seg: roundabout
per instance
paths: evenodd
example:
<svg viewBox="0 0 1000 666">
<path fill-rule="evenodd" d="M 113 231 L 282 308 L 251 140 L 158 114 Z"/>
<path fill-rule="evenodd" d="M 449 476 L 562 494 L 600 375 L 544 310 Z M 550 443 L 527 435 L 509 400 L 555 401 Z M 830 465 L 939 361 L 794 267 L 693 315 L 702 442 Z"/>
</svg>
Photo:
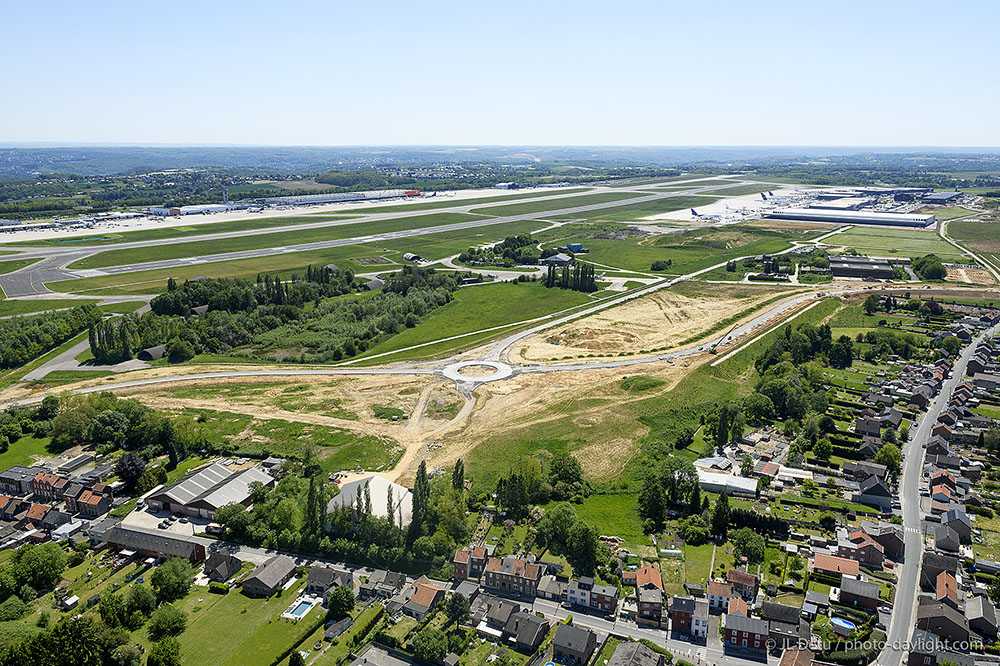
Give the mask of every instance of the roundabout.
<svg viewBox="0 0 1000 666">
<path fill-rule="evenodd" d="M 514 373 L 514 368 L 508 364 L 492 361 L 474 360 L 476 361 L 465 361 L 448 365 L 441 370 L 443 376 L 458 383 L 475 384 L 490 382 L 510 378 Z"/>
</svg>

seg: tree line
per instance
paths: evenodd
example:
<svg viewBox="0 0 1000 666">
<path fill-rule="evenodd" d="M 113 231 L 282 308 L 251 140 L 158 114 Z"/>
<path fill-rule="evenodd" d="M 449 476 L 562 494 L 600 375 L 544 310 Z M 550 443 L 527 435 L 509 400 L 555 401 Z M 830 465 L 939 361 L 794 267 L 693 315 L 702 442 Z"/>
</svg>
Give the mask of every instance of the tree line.
<svg viewBox="0 0 1000 666">
<path fill-rule="evenodd" d="M 550 288 L 555 287 L 588 293 L 597 291 L 594 265 L 586 263 L 577 262 L 572 265 L 568 264 L 558 268 L 550 263 L 543 285 Z"/>
<path fill-rule="evenodd" d="M 91 303 L 68 310 L 0 320 L 0 367 L 7 368 L 19 367 L 79 334 L 102 316 L 101 310 Z"/>
</svg>

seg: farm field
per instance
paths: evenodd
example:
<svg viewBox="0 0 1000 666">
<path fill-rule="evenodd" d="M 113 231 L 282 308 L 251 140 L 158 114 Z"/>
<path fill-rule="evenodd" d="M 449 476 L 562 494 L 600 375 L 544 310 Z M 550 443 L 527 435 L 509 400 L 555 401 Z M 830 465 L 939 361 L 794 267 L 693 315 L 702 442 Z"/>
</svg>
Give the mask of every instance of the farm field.
<svg viewBox="0 0 1000 666">
<path fill-rule="evenodd" d="M 429 215 L 301 230 L 201 241 L 105 251 L 70 264 L 70 268 L 100 268 L 104 267 L 224 253 L 332 240 L 463 222 L 482 218 L 478 216 L 454 213 L 442 213 Z"/>
<path fill-rule="evenodd" d="M 328 220 L 349 219 L 355 215 L 325 213 L 321 216 L 292 216 L 257 218 L 215 222 L 207 221 L 203 223 L 141 230 L 116 232 L 110 231 L 97 236 L 90 236 L 50 239 L 12 243 L 11 247 L 86 247 L 112 245 L 120 243 L 167 239 L 216 233 L 222 233 L 261 229 L 299 224 L 321 223 Z"/>
<path fill-rule="evenodd" d="M 945 255 L 950 254 L 961 254 L 960 250 L 943 240 L 933 231 L 901 230 L 891 229 L 854 227 L 844 232 L 836 234 L 826 239 L 824 243 L 862 250 L 878 250 L 884 252 L 918 256 L 930 253 Z"/>
<path fill-rule="evenodd" d="M 641 195 L 625 192 L 605 192 L 599 193 L 551 200 L 477 208 L 472 208 L 470 212 L 479 214 L 497 216 L 508 216 L 541 213 L 548 211 L 587 205 L 600 204 L 634 198 Z"/>
</svg>

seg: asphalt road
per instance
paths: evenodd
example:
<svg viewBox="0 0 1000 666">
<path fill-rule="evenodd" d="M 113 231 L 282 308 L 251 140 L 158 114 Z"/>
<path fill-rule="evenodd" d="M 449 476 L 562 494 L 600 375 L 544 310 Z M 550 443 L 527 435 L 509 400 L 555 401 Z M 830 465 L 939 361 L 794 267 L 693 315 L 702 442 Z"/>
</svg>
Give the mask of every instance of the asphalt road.
<svg viewBox="0 0 1000 666">
<path fill-rule="evenodd" d="M 986 331 L 974 340 L 964 351 L 952 369 L 952 376 L 945 381 L 939 394 L 931 404 L 903 449 L 905 459 L 899 484 L 904 530 L 904 563 L 897 569 L 898 575 L 892 618 L 887 635 L 887 644 L 876 663 L 881 666 L 899 666 L 908 653 L 907 644 L 914 628 L 919 577 L 923 551 L 919 494 L 919 485 L 922 474 L 925 446 L 938 417 L 947 406 L 954 388 L 964 379 L 966 366 L 974 354 L 978 342 L 987 336 L 996 334 L 997 326 Z"/>
<path fill-rule="evenodd" d="M 0 276 L 0 285 L 8 298 L 50 293 L 43 283 L 89 276 L 120 274 L 154 269 L 177 268 L 196 264 L 243 259 L 378 242 L 490 226 L 507 223 L 614 208 L 620 206 L 646 203 L 706 191 L 714 186 L 701 186 L 682 191 L 654 193 L 611 202 L 597 203 L 526 214 L 475 219 L 463 222 L 317 242 L 130 264 L 93 269 L 66 269 L 68 265 L 82 258 L 110 250 L 131 249 L 170 244 L 185 243 L 354 224 L 440 213 L 461 213 L 491 204 L 467 203 L 459 206 L 419 211 L 374 213 L 351 219 L 297 224 L 279 227 L 232 232 L 209 233 L 197 236 L 132 242 L 86 248 L 46 247 L 24 249 L 10 258 L 25 258 L 42 257 L 41 261 L 16 271 Z M 538 200 L 559 199 L 558 194 Z M 4 249 L 19 250 L 14 245 Z M 523 203 L 527 200 L 521 200 L 510 203 Z M 561 195 L 570 198 L 578 195 Z"/>
</svg>

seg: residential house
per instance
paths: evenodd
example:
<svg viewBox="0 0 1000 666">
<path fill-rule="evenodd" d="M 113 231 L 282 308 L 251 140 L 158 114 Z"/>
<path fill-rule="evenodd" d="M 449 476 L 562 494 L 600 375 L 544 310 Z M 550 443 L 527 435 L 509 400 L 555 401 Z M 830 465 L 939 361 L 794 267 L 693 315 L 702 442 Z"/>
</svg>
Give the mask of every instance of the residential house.
<svg viewBox="0 0 1000 666">
<path fill-rule="evenodd" d="M 98 517 L 110 511 L 112 507 L 112 501 L 110 496 L 96 493 L 92 490 L 84 490 L 76 500 L 76 508 L 79 513 L 91 517 Z"/>
<path fill-rule="evenodd" d="M 645 566 L 636 571 L 637 609 L 637 621 L 642 624 L 649 624 L 660 626 L 662 622 L 663 602 L 662 579 L 659 571 L 650 566 Z"/>
<path fill-rule="evenodd" d="M 800 609 L 793 606 L 772 602 L 763 602 L 760 611 L 760 617 L 767 622 L 768 630 L 769 645 L 775 648 L 785 648 L 789 646 L 808 644 L 811 634 L 810 624 L 800 617 Z"/>
<path fill-rule="evenodd" d="M 727 614 L 741 614 L 745 616 L 749 616 L 748 608 L 746 602 L 742 597 L 737 596 L 730 599 L 727 609 Z"/>
<path fill-rule="evenodd" d="M 855 495 L 854 500 L 859 503 L 878 509 L 884 512 L 888 512 L 891 507 L 892 497 L 892 493 L 882 480 L 875 476 L 870 476 L 860 483 L 860 491 Z"/>
<path fill-rule="evenodd" d="M 947 604 L 936 602 L 921 602 L 918 607 L 916 627 L 932 633 L 947 644 L 957 643 L 962 644 L 966 643 L 969 638 L 968 624 L 964 614 Z"/>
<path fill-rule="evenodd" d="M 406 576 L 401 573 L 384 570 L 376 570 L 363 581 L 359 586 L 359 595 L 361 599 L 376 598 L 389 599 L 401 591 L 406 584 Z"/>
<path fill-rule="evenodd" d="M 839 541 L 837 552 L 838 556 L 856 560 L 862 565 L 870 568 L 881 569 L 884 557 L 884 547 L 863 531 L 859 529 L 849 535 L 848 539 Z"/>
<path fill-rule="evenodd" d="M 937 550 L 952 553 L 957 553 L 960 549 L 961 541 L 957 531 L 946 525 L 937 525 L 934 529 L 934 545 Z"/>
<path fill-rule="evenodd" d="M 936 581 L 936 601 L 950 606 L 960 611 L 960 604 L 957 579 L 947 571 L 943 571 L 938 574 Z"/>
<path fill-rule="evenodd" d="M 921 588 L 928 591 L 932 591 L 936 590 L 936 583 L 938 574 L 945 570 L 955 576 L 959 569 L 959 561 L 957 557 L 952 556 L 927 550 L 922 554 L 922 563 L 920 573 L 920 584 Z"/>
<path fill-rule="evenodd" d="M 486 565 L 488 555 L 486 547 L 482 546 L 478 546 L 467 549 L 459 549 L 456 553 L 454 560 L 455 578 L 456 581 L 462 581 L 472 579 L 479 580 Z"/>
<path fill-rule="evenodd" d="M 820 574 L 824 574 L 839 579 L 843 576 L 856 577 L 860 574 L 860 566 L 858 562 L 854 560 L 822 553 L 816 553 L 813 559 L 813 571 Z"/>
<path fill-rule="evenodd" d="M 283 555 L 276 555 L 257 567 L 240 583 L 244 593 L 250 596 L 271 597 L 291 577 L 295 570 L 296 566 L 293 560 Z"/>
<path fill-rule="evenodd" d="M 859 580 L 855 578 L 848 578 L 846 577 L 842 579 L 840 589 L 840 603 L 846 605 L 865 608 L 872 611 L 876 611 L 879 604 L 879 586 L 876 584 Z"/>
<path fill-rule="evenodd" d="M 224 582 L 241 570 L 242 565 L 242 561 L 236 557 L 228 553 L 222 552 L 213 552 L 208 558 L 205 563 L 204 570 L 205 575 L 212 581 Z"/>
<path fill-rule="evenodd" d="M 670 609 L 671 630 L 681 636 L 703 639 L 707 637 L 709 614 L 709 605 L 707 599 L 696 599 L 688 597 L 673 597 Z"/>
<path fill-rule="evenodd" d="M 484 570 L 482 583 L 485 588 L 492 591 L 520 596 L 531 597 L 536 596 L 537 586 L 543 572 L 543 567 L 539 564 L 523 559 L 508 556 L 503 558 L 490 557 Z"/>
<path fill-rule="evenodd" d="M 565 624 L 559 624 L 553 642 L 553 653 L 555 658 L 578 664 L 588 664 L 597 644 L 597 635 L 587 629 Z"/>
<path fill-rule="evenodd" d="M 427 583 L 421 583 L 416 585 L 414 590 L 410 598 L 403 606 L 402 610 L 405 614 L 418 620 L 422 620 L 430 611 L 433 608 L 444 599 L 445 593 L 444 589 Z"/>
<path fill-rule="evenodd" d="M 881 431 L 881 424 L 879 419 L 871 417 L 860 417 L 855 420 L 855 433 L 859 435 L 864 435 L 879 436 Z"/>
<path fill-rule="evenodd" d="M 503 633 L 504 640 L 514 645 L 517 650 L 523 653 L 531 654 L 537 649 L 548 633 L 550 623 L 545 618 L 541 618 L 532 613 L 524 612 L 516 612 L 511 614 L 504 626 Z"/>
<path fill-rule="evenodd" d="M 553 575 L 548 574 L 541 577 L 538 584 L 536 592 L 537 596 L 546 599 L 558 601 L 565 600 L 567 593 L 567 583 L 560 581 Z"/>
<path fill-rule="evenodd" d="M 682 635 L 687 635 L 691 634 L 693 617 L 695 612 L 695 599 L 688 597 L 675 597 L 672 598 L 669 610 L 671 625 L 671 629 L 676 633 Z"/>
<path fill-rule="evenodd" d="M 965 606 L 965 615 L 970 629 L 980 635 L 989 639 L 995 639 L 998 633 L 998 627 L 995 608 L 989 596 L 977 595 L 966 601 Z"/>
<path fill-rule="evenodd" d="M 619 643 L 611 657 L 608 661 L 607 666 L 663 666 L 664 662 L 664 657 L 659 653 L 654 651 L 645 645 L 636 641 L 628 641 Z"/>
<path fill-rule="evenodd" d="M 30 482 L 31 492 L 40 498 L 46 500 L 51 500 L 56 499 L 55 484 L 60 480 L 59 476 L 48 471 L 39 471 Z"/>
<path fill-rule="evenodd" d="M 707 585 L 706 591 L 710 609 L 715 611 L 724 612 L 728 608 L 729 600 L 733 598 L 734 592 L 731 584 L 722 582 L 717 580 L 710 580 Z"/>
<path fill-rule="evenodd" d="M 879 479 L 886 479 L 888 468 L 884 465 L 868 461 L 854 461 L 848 460 L 843 463 L 842 468 L 845 474 L 851 478 L 859 482 L 864 480 L 871 476 L 875 476 Z"/>
<path fill-rule="evenodd" d="M 731 648 L 761 653 L 766 653 L 769 630 L 768 624 L 765 620 L 749 618 L 740 614 L 731 614 L 724 617 L 724 643 L 727 650 Z"/>
<path fill-rule="evenodd" d="M 325 600 L 332 589 L 341 585 L 349 587 L 353 591 L 353 575 L 348 571 L 325 566 L 315 565 L 310 568 L 306 582 L 305 589 L 306 593 L 321 597 Z"/>
<path fill-rule="evenodd" d="M 749 602 L 753 602 L 757 595 L 759 587 L 759 582 L 757 576 L 738 569 L 730 569 L 727 573 L 726 579 L 732 586 L 734 592 L 739 595 L 745 600 Z"/>
<path fill-rule="evenodd" d="M 969 543 L 971 539 L 972 526 L 971 521 L 968 515 L 964 510 L 954 509 L 949 509 L 942 518 L 942 524 L 946 525 L 957 532 L 962 543 Z"/>
</svg>

